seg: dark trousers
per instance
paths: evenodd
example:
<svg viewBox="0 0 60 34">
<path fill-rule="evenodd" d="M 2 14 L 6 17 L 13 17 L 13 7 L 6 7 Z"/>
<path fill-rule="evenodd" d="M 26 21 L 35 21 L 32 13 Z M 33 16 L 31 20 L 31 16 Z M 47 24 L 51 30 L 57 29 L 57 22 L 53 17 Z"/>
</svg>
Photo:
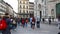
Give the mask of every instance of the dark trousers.
<svg viewBox="0 0 60 34">
<path fill-rule="evenodd" d="M 11 28 L 16 29 L 17 25 L 18 24 L 13 24 L 13 27 Z"/>
<path fill-rule="evenodd" d="M 32 21 L 31 23 L 31 29 L 32 27 Z"/>
<path fill-rule="evenodd" d="M 40 23 L 41 22 L 37 21 L 37 28 L 40 28 Z"/>
<path fill-rule="evenodd" d="M 11 34 L 10 29 L 6 29 L 2 31 L 2 34 Z"/>
</svg>

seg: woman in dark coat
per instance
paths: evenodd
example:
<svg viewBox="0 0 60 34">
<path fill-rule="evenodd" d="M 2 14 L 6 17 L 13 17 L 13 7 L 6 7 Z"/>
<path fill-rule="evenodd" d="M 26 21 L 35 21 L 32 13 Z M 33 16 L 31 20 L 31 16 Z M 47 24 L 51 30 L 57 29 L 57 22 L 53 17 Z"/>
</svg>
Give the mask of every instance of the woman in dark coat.
<svg viewBox="0 0 60 34">
<path fill-rule="evenodd" d="M 22 24 L 23 28 L 25 26 L 25 22 L 23 17 L 22 19 Z"/>
</svg>

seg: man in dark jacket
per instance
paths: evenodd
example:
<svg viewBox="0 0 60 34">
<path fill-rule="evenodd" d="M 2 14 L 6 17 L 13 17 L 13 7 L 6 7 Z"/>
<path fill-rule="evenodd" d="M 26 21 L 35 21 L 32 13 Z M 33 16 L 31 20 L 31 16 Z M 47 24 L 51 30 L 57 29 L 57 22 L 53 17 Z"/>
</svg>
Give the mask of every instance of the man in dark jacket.
<svg viewBox="0 0 60 34">
<path fill-rule="evenodd" d="M 1 32 L 3 33 L 1 34 L 11 34 L 10 29 L 11 31 L 11 24 L 10 26 L 11 22 L 10 19 L 8 15 L 10 14 L 6 13 L 4 18 L 5 18 L 7 24 L 7 28 Z"/>
</svg>

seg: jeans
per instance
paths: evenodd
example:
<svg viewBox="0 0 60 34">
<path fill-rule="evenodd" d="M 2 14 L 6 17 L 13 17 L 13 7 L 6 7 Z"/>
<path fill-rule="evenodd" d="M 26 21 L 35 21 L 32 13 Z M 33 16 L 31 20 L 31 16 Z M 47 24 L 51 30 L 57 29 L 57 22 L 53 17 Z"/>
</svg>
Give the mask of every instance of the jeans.
<svg viewBox="0 0 60 34">
<path fill-rule="evenodd" d="M 25 23 L 26 28 L 27 27 L 27 23 Z"/>
<path fill-rule="evenodd" d="M 20 22 L 18 22 L 18 26 L 20 26 Z"/>
<path fill-rule="evenodd" d="M 30 22 L 31 24 L 31 29 L 32 27 L 32 22 Z"/>
</svg>

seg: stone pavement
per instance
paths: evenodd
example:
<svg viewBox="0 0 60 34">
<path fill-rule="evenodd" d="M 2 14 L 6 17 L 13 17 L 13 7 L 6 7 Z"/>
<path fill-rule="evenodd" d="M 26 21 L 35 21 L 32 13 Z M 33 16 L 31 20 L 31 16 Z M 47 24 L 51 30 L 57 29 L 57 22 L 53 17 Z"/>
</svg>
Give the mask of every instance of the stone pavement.
<svg viewBox="0 0 60 34">
<path fill-rule="evenodd" d="M 57 26 L 45 24 L 41 24 L 41 27 L 39 28 L 35 28 L 34 30 L 30 28 L 30 25 L 28 25 L 27 29 L 26 27 L 24 28 L 20 26 L 18 26 L 16 31 L 12 31 L 12 34 L 56 34 L 60 31 Z"/>
</svg>

